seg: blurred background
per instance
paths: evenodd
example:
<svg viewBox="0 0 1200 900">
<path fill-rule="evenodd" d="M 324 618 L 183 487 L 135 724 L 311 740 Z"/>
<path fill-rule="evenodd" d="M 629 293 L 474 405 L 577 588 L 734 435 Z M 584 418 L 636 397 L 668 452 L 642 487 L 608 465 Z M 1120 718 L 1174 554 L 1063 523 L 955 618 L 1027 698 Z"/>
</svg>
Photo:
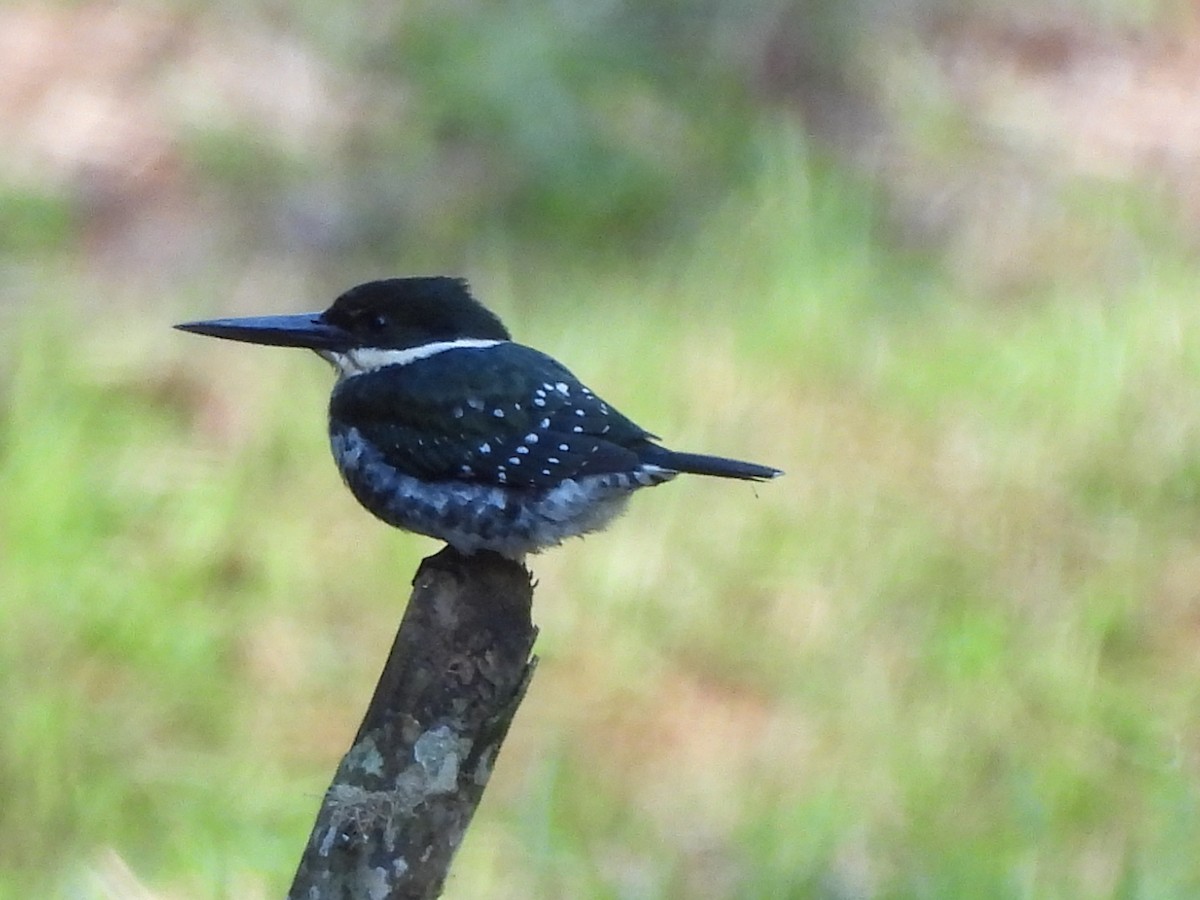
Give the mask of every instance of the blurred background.
<svg viewBox="0 0 1200 900">
<path fill-rule="evenodd" d="M 685 478 L 641 495 L 612 530 L 533 559 L 541 664 L 447 887 L 451 898 L 1002 897 L 1200 897 L 1200 521 L 1200 10 L 1188 2 L 1073 0 L 1005 4 L 804 0 L 296 4 L 6 2 L 0 17 L 0 897 L 273 898 L 285 892 L 324 789 L 366 706 L 420 559 L 437 545 L 377 524 L 342 489 L 326 447 L 324 410 L 332 373 L 312 355 L 203 340 L 169 330 L 183 318 L 320 309 L 353 283 L 399 274 L 462 274 L 522 340 L 547 350 L 670 445 L 780 465 L 788 477 L 760 487 Z"/>
</svg>

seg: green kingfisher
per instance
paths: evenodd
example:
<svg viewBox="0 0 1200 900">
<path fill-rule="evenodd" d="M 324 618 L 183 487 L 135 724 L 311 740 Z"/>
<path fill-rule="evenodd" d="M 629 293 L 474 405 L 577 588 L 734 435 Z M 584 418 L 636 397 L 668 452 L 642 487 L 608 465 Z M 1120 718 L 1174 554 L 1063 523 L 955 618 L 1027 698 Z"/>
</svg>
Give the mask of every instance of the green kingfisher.
<svg viewBox="0 0 1200 900">
<path fill-rule="evenodd" d="M 310 349 L 332 364 L 337 374 L 327 414 L 332 452 L 346 486 L 369 512 L 392 526 L 443 540 L 465 554 L 487 549 L 514 559 L 561 543 L 564 539 L 602 529 L 621 511 L 634 490 L 666 482 L 682 472 L 761 482 L 783 474 L 775 468 L 712 456 L 671 451 L 583 385 L 567 368 L 546 354 L 513 341 L 500 319 L 472 297 L 465 280 L 447 277 L 410 277 L 373 281 L 351 288 L 322 313 L 218 319 L 179 324 L 181 330 L 237 341 Z"/>
</svg>

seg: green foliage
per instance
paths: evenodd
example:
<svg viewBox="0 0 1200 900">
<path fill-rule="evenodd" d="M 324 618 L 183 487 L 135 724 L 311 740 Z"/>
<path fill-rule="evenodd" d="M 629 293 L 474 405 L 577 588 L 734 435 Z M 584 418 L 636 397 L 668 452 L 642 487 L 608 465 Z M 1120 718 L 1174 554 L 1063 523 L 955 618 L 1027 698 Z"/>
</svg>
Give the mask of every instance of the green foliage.
<svg viewBox="0 0 1200 900">
<path fill-rule="evenodd" d="M 73 234 L 75 223 L 71 206 L 64 198 L 13 184 L 0 183 L 0 258 L 52 252 L 62 247 Z"/>
<path fill-rule="evenodd" d="M 774 0 L 604 5 L 523 0 L 515 4 L 420 4 L 402 14 L 376 15 L 369 21 L 348 11 L 338 16 L 301 8 L 289 12 L 291 28 L 305 37 L 332 71 L 337 103 L 353 108 L 354 115 L 330 114 L 328 127 L 304 153 L 271 145 L 283 139 L 255 121 L 243 122 L 247 135 L 199 130 L 187 142 L 187 156 L 210 178 L 258 200 L 238 210 L 266 230 L 296 227 L 290 217 L 304 220 L 312 250 L 335 250 L 379 262 L 414 253 L 459 254 L 483 232 L 564 252 L 589 241 L 596 249 L 625 254 L 693 226 L 702 212 L 752 172 L 754 133 L 763 113 L 754 101 L 755 83 L 774 25 L 787 6 Z"/>
<path fill-rule="evenodd" d="M 262 794 L 246 794 L 242 780 L 277 779 L 261 761 L 230 762 L 222 748 L 239 727 L 240 644 L 250 608 L 261 612 L 265 586 L 261 560 L 237 525 L 244 484 L 196 478 L 197 449 L 185 436 L 193 383 L 145 358 L 127 368 L 107 353 L 115 349 L 126 362 L 133 347 L 106 328 L 102 338 L 56 316 L 58 309 L 30 315 L 6 339 L 0 410 L 0 541 L 6 561 L 0 576 L 4 623 L 0 653 L 5 689 L 0 698 L 0 780 L 5 796 L 5 886 L 39 895 L 104 847 L 125 847 L 133 864 L 219 875 L 235 841 L 246 848 L 271 844 L 257 829 L 293 817 Z M 256 833 L 221 831 L 220 822 L 251 813 L 259 819 Z"/>
<path fill-rule="evenodd" d="M 443 9 L 404 23 L 373 58 L 395 80 L 412 86 L 417 115 L 435 149 L 429 159 L 462 162 L 465 155 L 485 171 L 474 213 L 543 238 L 594 236 L 620 241 L 668 224 L 687 203 L 709 198 L 728 181 L 752 116 L 744 99 L 744 74 L 733 69 L 733 61 L 696 51 L 714 41 L 717 22 L 701 11 L 685 15 L 654 7 L 637 11 L 620 4 L 599 11 L 584 4 L 550 4 L 534 1 L 503 9 L 484 4 Z"/>
</svg>

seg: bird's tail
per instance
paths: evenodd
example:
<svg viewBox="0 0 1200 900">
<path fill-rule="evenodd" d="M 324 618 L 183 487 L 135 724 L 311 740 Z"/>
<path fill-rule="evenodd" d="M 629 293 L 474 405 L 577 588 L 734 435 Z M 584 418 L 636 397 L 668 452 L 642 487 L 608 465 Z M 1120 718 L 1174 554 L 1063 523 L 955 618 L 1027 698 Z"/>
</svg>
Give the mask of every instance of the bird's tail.
<svg viewBox="0 0 1200 900">
<path fill-rule="evenodd" d="M 748 462 L 707 455 L 678 452 L 655 446 L 654 453 L 644 455 L 645 461 L 672 471 L 743 480 L 762 481 L 773 479 L 783 474 L 781 470 Z"/>
</svg>

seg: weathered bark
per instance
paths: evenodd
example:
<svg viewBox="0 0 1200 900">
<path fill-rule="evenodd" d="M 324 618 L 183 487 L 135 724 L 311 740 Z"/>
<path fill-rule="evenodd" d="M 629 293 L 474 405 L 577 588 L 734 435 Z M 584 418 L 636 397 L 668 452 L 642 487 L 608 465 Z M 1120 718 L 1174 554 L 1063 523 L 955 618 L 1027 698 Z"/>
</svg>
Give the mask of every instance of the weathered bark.
<svg viewBox="0 0 1200 900">
<path fill-rule="evenodd" d="M 423 561 L 414 579 L 411 597 L 374 695 L 356 737 L 327 792 L 288 896 L 294 900 L 432 898 L 439 896 L 451 861 L 485 788 L 499 749 L 527 686 L 536 660 L 530 656 L 536 633 L 531 618 L 532 587 L 529 573 L 520 565 L 490 552 L 466 557 L 448 547 Z"/>
</svg>

